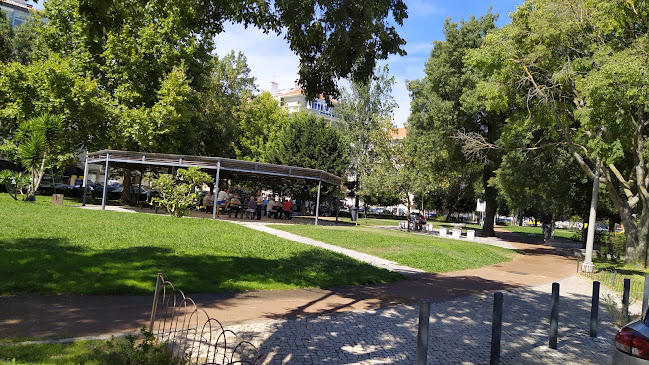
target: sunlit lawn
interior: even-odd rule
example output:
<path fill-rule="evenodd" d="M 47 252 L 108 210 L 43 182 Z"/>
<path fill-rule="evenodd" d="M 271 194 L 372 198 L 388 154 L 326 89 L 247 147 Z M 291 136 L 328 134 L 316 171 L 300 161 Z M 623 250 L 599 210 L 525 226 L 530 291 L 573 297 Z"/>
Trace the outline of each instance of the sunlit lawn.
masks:
<path fill-rule="evenodd" d="M 357 224 L 360 226 L 398 226 L 400 221 L 401 222 L 405 221 L 405 216 L 402 220 L 386 218 L 378 218 L 372 217 L 364 218 L 362 212 L 358 218 L 357 222 L 352 222 L 351 218 L 345 217 L 338 217 L 339 222 L 347 223 L 352 224 Z M 324 220 L 334 221 L 336 217 L 325 217 Z"/>
<path fill-rule="evenodd" d="M 535 227 L 531 226 L 499 226 L 499 228 L 515 233 L 523 235 L 534 236 L 542 237 L 542 226 Z M 561 238 L 571 239 L 577 232 L 576 230 L 563 229 L 555 228 L 554 235 Z"/>
<path fill-rule="evenodd" d="M 637 301 L 642 301 L 642 297 L 645 275 L 649 274 L 649 268 L 645 268 L 638 264 L 627 264 L 622 260 L 614 261 L 600 258 L 593 260 L 595 267 L 595 273 L 583 273 L 581 274 L 593 280 L 600 281 L 601 284 L 607 286 L 621 295 L 624 287 L 624 279 L 629 278 L 631 283 L 630 297 Z"/>
<path fill-rule="evenodd" d="M 0 295 L 23 292 L 46 294 L 66 293 L 77 294 L 150 294 L 154 288 L 156 273 L 161 272 L 178 287 L 188 293 L 356 285 L 399 280 L 401 276 L 332 252 L 286 240 L 231 223 L 205 219 L 179 218 L 158 215 L 86 210 L 52 205 L 49 197 L 39 197 L 35 203 L 12 200 L 8 194 L 0 194 L 0 268 Z"/>
<path fill-rule="evenodd" d="M 343 227 L 300 225 L 273 225 L 272 227 L 289 232 L 346 248 L 363 252 L 396 262 L 400 264 L 425 270 L 429 272 L 445 272 L 480 267 L 510 260 L 516 255 L 513 251 L 497 247 L 475 243 L 455 240 L 437 238 L 392 230 L 366 227 Z"/>
<path fill-rule="evenodd" d="M 107 358 L 108 347 L 106 341 L 82 341 L 62 344 L 56 344 L 0 345 L 0 364 L 14 364 L 13 359 L 16 359 L 15 364 L 102 364 Z"/>

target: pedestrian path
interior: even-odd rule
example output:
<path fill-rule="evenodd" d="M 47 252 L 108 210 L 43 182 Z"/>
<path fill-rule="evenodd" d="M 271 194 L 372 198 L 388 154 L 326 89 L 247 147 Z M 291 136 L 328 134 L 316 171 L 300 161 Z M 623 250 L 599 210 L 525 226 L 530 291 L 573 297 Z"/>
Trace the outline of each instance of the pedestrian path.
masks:
<path fill-rule="evenodd" d="M 418 307 L 415 303 L 293 319 L 254 321 L 227 326 L 243 339 L 250 341 L 263 353 L 267 354 L 266 364 L 311 364 L 320 363 L 361 364 L 414 363 L 417 343 Z M 600 322 L 597 339 L 589 336 L 591 282 L 578 277 L 570 277 L 559 281 L 561 289 L 558 345 L 556 351 L 548 348 L 551 283 L 530 287 L 504 291 L 501 364 L 610 364 L 616 330 L 611 317 L 600 302 Z M 429 334 L 428 364 L 489 364 L 493 297 L 492 292 L 432 303 Z"/>
<path fill-rule="evenodd" d="M 424 270 L 413 268 L 399 264 L 395 262 L 364 253 L 344 248 L 287 232 L 270 227 L 266 224 L 262 223 L 246 222 L 238 222 L 243 226 L 293 241 L 325 249 L 339 253 L 370 264 L 374 266 L 386 269 L 390 271 L 397 272 L 406 275 L 410 274 L 425 273 Z"/>

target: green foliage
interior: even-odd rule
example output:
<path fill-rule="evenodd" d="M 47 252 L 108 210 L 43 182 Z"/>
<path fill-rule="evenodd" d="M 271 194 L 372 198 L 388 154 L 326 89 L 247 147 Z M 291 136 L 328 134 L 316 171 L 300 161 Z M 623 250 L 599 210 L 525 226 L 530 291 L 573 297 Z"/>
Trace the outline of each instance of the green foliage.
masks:
<path fill-rule="evenodd" d="M 632 321 L 639 319 L 639 316 L 633 315 L 629 315 L 629 305 L 632 303 L 626 304 L 618 304 L 618 300 L 616 297 L 609 294 L 606 294 L 603 299 L 604 306 L 609 314 L 613 317 L 615 325 L 619 328 L 623 327 Z"/>
<path fill-rule="evenodd" d="M 57 115 L 44 114 L 38 117 L 32 118 L 22 123 L 15 134 L 15 141 L 18 143 L 16 147 L 18 159 L 28 172 L 30 182 L 27 191 L 27 200 L 33 200 L 40 184 L 44 172 L 46 161 L 51 158 L 54 158 L 60 151 L 61 118 Z M 7 143 L 7 146 L 13 145 L 13 143 Z M 14 149 L 7 147 L 7 150 Z"/>
<path fill-rule="evenodd" d="M 336 111 L 338 118 L 334 125 L 341 133 L 345 141 L 349 146 L 350 163 L 346 173 L 355 177 L 355 185 L 351 192 L 357 196 L 364 187 L 364 178 L 372 174 L 372 170 L 381 155 L 390 147 L 391 133 L 394 129 L 392 118 L 396 104 L 392 95 L 392 88 L 394 84 L 394 77 L 390 77 L 388 67 L 386 66 L 375 72 L 376 76 L 369 82 L 353 82 L 349 88 L 343 90 Z M 363 201 L 367 204 L 373 204 L 384 200 L 390 196 L 372 195 L 366 188 L 363 194 Z"/>
<path fill-rule="evenodd" d="M 601 256 L 605 258 L 609 257 L 613 260 L 618 260 L 624 256 L 626 245 L 626 239 L 624 233 L 617 233 L 605 239 L 601 240 L 600 252 Z"/>
<path fill-rule="evenodd" d="M 178 169 L 175 177 L 168 175 L 162 175 L 153 181 L 153 187 L 158 190 L 160 196 L 152 198 L 153 202 L 164 208 L 175 217 L 181 217 L 185 216 L 193 205 L 196 205 L 200 198 L 200 194 L 196 189 L 211 180 L 211 176 L 204 172 L 198 167 L 193 166 L 186 169 Z"/>
<path fill-rule="evenodd" d="M 429 59 L 426 64 L 424 78 L 409 83 L 408 87 L 412 95 L 411 114 L 408 121 L 409 131 L 406 142 L 415 158 L 414 167 L 423 187 L 415 196 L 424 194 L 426 201 L 435 203 L 435 209 L 445 209 L 450 212 L 466 205 L 457 203 L 475 198 L 475 184 L 483 185 L 477 191 L 484 191 L 483 199 L 487 205 L 484 234 L 493 235 L 493 227 L 489 225 L 493 220 L 497 206 L 496 198 L 497 192 L 488 182 L 500 164 L 501 155 L 496 147 L 475 153 L 464 153 L 471 150 L 471 141 L 480 140 L 492 146 L 496 146 L 507 117 L 507 111 L 493 110 L 483 102 L 485 97 L 480 95 L 477 88 L 483 80 L 482 72 L 467 62 L 466 56 L 481 46 L 487 34 L 495 29 L 496 14 L 488 13 L 480 18 L 471 17 L 468 21 L 453 23 L 448 18 L 444 25 L 445 40 L 435 42 Z"/>
<path fill-rule="evenodd" d="M 264 162 L 267 152 L 269 142 L 277 138 L 281 129 L 288 121 L 288 114 L 268 92 L 266 92 L 253 98 L 247 105 L 244 110 L 240 122 L 240 126 L 241 133 L 239 139 L 240 147 L 237 152 L 237 158 L 247 160 Z"/>
<path fill-rule="evenodd" d="M 381 155 L 376 158 L 370 174 L 362 174 L 360 179 L 364 182 L 360 194 L 364 202 L 385 205 L 395 205 L 399 203 L 404 203 L 410 210 L 410 192 L 418 191 L 417 184 L 420 180 L 415 174 L 413 167 L 414 163 L 414 157 L 406 146 L 400 141 L 399 141 L 381 150 Z"/>
<path fill-rule="evenodd" d="M 0 184 L 4 185 L 7 191 L 14 200 L 17 200 L 17 195 L 19 192 L 21 196 L 23 196 L 23 192 L 29 184 L 29 177 L 25 174 L 9 170 L 2 170 L 0 173 Z"/>
<path fill-rule="evenodd" d="M 122 339 L 111 338 L 107 343 L 105 357 L 100 361 L 105 364 L 112 364 L 117 365 L 122 364 L 145 365 L 169 365 L 176 364 L 180 365 L 188 363 L 188 359 L 184 358 L 180 359 L 175 356 L 169 344 L 165 343 L 159 343 L 152 334 L 144 329 L 140 329 L 143 336 L 143 340 L 136 340 L 135 336 L 129 335 Z"/>
<path fill-rule="evenodd" d="M 61 137 L 62 149 L 66 151 L 75 150 L 80 147 L 91 149 L 106 148 L 109 122 L 108 114 L 109 102 L 104 98 L 105 94 L 101 91 L 97 82 L 87 75 L 76 73 L 70 58 L 52 55 L 46 59 L 38 60 L 29 65 L 22 65 L 18 63 L 0 64 L 0 138 L 11 139 L 21 123 L 33 117 L 47 113 L 60 115 L 62 126 L 66 131 Z"/>
<path fill-rule="evenodd" d="M 402 276 L 355 260 L 341 254 L 286 240 L 231 223 L 206 219 L 176 219 L 165 215 L 123 213 L 108 211 L 96 211 L 53 205 L 46 199 L 38 197 L 34 205 L 15 201 L 6 194 L 0 194 L 0 220 L 3 225 L 0 231 L 0 268 L 0 295 L 23 293 L 46 294 L 124 295 L 129 294 L 148 295 L 154 291 L 156 273 L 162 272 L 186 293 L 199 293 L 256 290 L 272 290 L 371 284 L 399 280 Z"/>
<path fill-rule="evenodd" d="M 590 179 L 594 178 L 594 162 L 598 156 L 603 162 L 601 180 L 626 229 L 627 247 L 626 258 L 631 261 L 646 260 L 649 219 L 642 216 L 648 210 L 646 152 L 647 138 L 645 108 L 649 94 L 648 81 L 649 70 L 646 58 L 648 41 L 646 35 L 647 24 L 645 14 L 649 13 L 649 4 L 640 1 L 592 0 L 572 3 L 556 0 L 529 0 L 512 14 L 512 23 L 489 35 L 481 48 L 467 55 L 469 63 L 483 71 L 486 77 L 478 87 L 487 105 L 497 105 L 498 110 L 509 109 L 524 111 L 509 121 L 506 135 L 526 137 L 518 140 L 518 147 L 536 147 L 561 141 L 574 160 Z M 640 214 L 634 217 L 634 209 Z"/>
<path fill-rule="evenodd" d="M 13 30 L 4 12 L 0 10 L 0 63 L 8 62 L 11 58 L 12 53 L 13 49 Z"/>
<path fill-rule="evenodd" d="M 323 118 L 318 118 L 311 114 L 304 112 L 290 117 L 288 123 L 283 127 L 275 138 L 269 142 L 265 161 L 269 163 L 310 168 L 322 170 L 338 176 L 342 175 L 348 165 L 348 150 L 340 133 L 336 130 Z M 290 182 L 292 183 L 279 185 L 273 188 L 278 191 L 283 191 L 297 198 L 314 198 L 316 193 L 313 182 Z M 338 187 L 323 186 L 322 193 L 326 196 L 338 191 Z"/>

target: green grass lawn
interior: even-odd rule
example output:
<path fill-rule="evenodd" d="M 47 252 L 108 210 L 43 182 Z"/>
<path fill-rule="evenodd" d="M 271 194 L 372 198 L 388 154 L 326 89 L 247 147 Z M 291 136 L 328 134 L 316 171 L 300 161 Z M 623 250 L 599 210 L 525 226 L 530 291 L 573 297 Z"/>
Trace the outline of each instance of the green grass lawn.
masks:
<path fill-rule="evenodd" d="M 523 235 L 529 235 L 541 237 L 543 232 L 541 226 L 536 227 L 530 226 L 498 226 L 498 228 L 511 232 Z M 556 228 L 554 232 L 555 237 L 570 239 L 578 232 L 574 230 Z"/>
<path fill-rule="evenodd" d="M 358 223 L 359 226 L 398 226 L 400 222 L 405 221 L 405 218 L 401 220 L 396 219 L 382 218 L 363 218 L 361 214 L 358 218 L 358 222 L 352 222 L 351 218 L 343 217 L 339 217 L 339 222 L 347 223 L 352 224 Z M 326 217 L 322 218 L 330 221 L 335 221 L 335 217 Z"/>
<path fill-rule="evenodd" d="M 103 364 L 107 358 L 108 346 L 107 341 L 82 341 L 62 344 L 27 344 L 29 345 L 16 344 L 0 345 L 0 364 L 51 364 L 55 365 L 62 364 Z"/>
<path fill-rule="evenodd" d="M 274 228 L 339 246 L 363 252 L 396 262 L 400 264 L 421 269 L 430 272 L 445 272 L 480 267 L 510 260 L 516 255 L 513 251 L 497 247 L 475 243 L 444 239 L 391 230 L 365 227 L 343 227 L 299 225 L 273 225 Z"/>
<path fill-rule="evenodd" d="M 0 364 L 88 364 L 107 365 L 136 364 L 149 364 L 168 365 L 181 363 L 172 353 L 170 348 L 166 345 L 152 341 L 145 341 L 131 337 L 124 338 L 112 338 L 108 340 L 78 341 L 67 343 L 30 344 L 8 344 L 0 345 Z"/>
<path fill-rule="evenodd" d="M 150 294 L 154 289 L 156 273 L 161 272 L 178 287 L 189 293 L 270 289 L 285 289 L 367 284 L 398 280 L 401 276 L 339 254 L 286 240 L 231 223 L 205 219 L 175 218 L 169 216 L 86 210 L 65 206 L 52 205 L 49 197 L 37 197 L 37 202 L 14 201 L 8 194 L 0 194 L 0 253 L 0 295 L 20 293 L 58 294 Z"/>
<path fill-rule="evenodd" d="M 641 303 L 643 291 L 645 275 L 649 274 L 649 269 L 645 268 L 640 265 L 632 264 L 627 264 L 623 261 L 613 261 L 605 259 L 593 259 L 595 269 L 595 273 L 582 273 L 582 275 L 594 280 L 600 281 L 601 285 L 604 285 L 617 292 L 621 296 L 623 292 L 624 284 L 624 279 L 628 278 L 631 282 L 630 298 Z"/>

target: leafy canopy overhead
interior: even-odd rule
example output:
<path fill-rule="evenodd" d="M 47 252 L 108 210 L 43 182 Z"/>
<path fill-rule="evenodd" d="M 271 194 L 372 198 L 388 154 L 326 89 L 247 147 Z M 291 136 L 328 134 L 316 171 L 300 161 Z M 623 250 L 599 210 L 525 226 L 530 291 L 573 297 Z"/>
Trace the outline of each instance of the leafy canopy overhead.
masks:
<path fill-rule="evenodd" d="M 405 55 L 405 40 L 398 35 L 394 24 L 401 25 L 407 16 L 407 8 L 403 0 L 358 1 L 354 0 L 179 0 L 172 1 L 158 0 L 64 0 L 71 3 L 77 2 L 79 6 L 80 28 L 72 29 L 61 23 L 62 31 L 77 31 L 88 35 L 88 43 L 101 48 L 103 39 L 115 29 L 120 29 L 143 12 L 165 13 L 165 18 L 172 19 L 167 25 L 179 30 L 188 29 L 190 35 L 200 35 L 202 39 L 210 39 L 213 35 L 223 32 L 225 23 L 232 22 L 255 26 L 265 31 L 283 35 L 290 47 L 300 58 L 300 81 L 310 98 L 322 94 L 328 97 L 337 97 L 338 93 L 336 83 L 337 79 L 348 77 L 355 81 L 367 80 L 374 70 L 377 60 L 386 59 L 393 54 Z"/>

